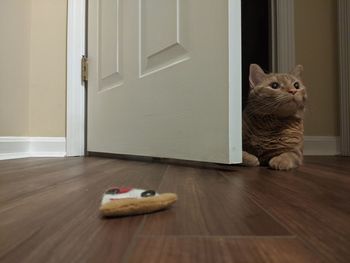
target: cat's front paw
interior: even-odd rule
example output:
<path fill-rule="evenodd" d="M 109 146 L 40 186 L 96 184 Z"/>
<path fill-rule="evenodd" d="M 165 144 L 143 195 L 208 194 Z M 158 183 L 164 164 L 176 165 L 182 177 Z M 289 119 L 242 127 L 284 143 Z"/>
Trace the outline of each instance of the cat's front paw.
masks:
<path fill-rule="evenodd" d="M 243 152 L 243 165 L 246 166 L 251 167 L 255 167 L 260 165 L 259 159 L 255 156 L 244 151 Z"/>
<path fill-rule="evenodd" d="M 298 165 L 296 161 L 292 157 L 287 154 L 281 154 L 281 155 L 273 157 L 269 162 L 269 166 L 273 169 L 278 170 L 288 170 L 293 169 L 298 167 Z"/>

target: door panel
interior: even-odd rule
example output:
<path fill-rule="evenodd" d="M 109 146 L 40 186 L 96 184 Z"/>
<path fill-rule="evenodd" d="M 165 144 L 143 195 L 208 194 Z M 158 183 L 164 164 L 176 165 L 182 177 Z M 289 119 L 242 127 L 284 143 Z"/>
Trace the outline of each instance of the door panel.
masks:
<path fill-rule="evenodd" d="M 88 42 L 89 68 L 88 111 L 88 151 L 172 158 L 223 163 L 235 163 L 241 161 L 240 87 L 240 0 L 159 0 L 89 0 L 89 38 Z M 229 50 L 232 45 L 236 50 Z"/>
<path fill-rule="evenodd" d="M 186 35 L 188 28 L 183 26 L 185 22 L 186 0 L 145 0 L 139 1 L 140 19 L 140 23 L 139 27 L 140 33 L 140 49 L 141 59 L 140 63 L 141 67 L 140 72 L 140 77 L 153 73 L 189 59 L 188 51 L 186 50 L 185 35 Z"/>
<path fill-rule="evenodd" d="M 121 56 L 122 56 L 123 49 L 121 45 L 121 40 L 122 34 L 121 30 L 122 16 L 120 5 L 120 0 L 104 0 L 102 1 L 98 1 L 98 20 L 96 21 L 98 29 L 97 33 L 99 41 L 98 46 L 98 63 L 99 73 L 98 80 L 99 78 L 98 89 L 101 91 L 107 89 L 115 88 L 123 84 Z"/>

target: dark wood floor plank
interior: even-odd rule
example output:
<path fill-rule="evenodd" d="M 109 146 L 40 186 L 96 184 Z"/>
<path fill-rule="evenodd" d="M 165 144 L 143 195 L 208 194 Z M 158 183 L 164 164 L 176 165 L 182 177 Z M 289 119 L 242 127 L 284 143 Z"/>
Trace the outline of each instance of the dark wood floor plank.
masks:
<path fill-rule="evenodd" d="M 42 168 L 45 169 L 48 167 L 54 168 L 54 166 L 62 167 L 62 164 L 69 165 L 70 162 L 75 162 L 77 159 L 82 159 L 78 157 L 76 158 L 29 158 L 12 160 L 0 161 L 0 172 L 1 176 L 0 180 L 5 182 L 15 180 L 21 177 L 23 178 L 23 174 L 27 172 L 34 172 L 34 169 L 38 169 L 38 174 L 40 174 Z"/>
<path fill-rule="evenodd" d="M 321 167 L 326 170 L 331 168 L 333 172 L 339 173 L 345 172 L 348 176 L 350 173 L 350 162 L 349 157 L 343 156 L 306 156 L 305 159 L 308 166 L 314 165 L 319 168 Z"/>
<path fill-rule="evenodd" d="M 298 236 L 316 250 L 320 252 L 329 262 L 349 262 L 350 258 L 350 216 L 349 212 L 350 184 L 334 183 L 330 183 L 332 174 L 329 174 L 330 178 L 320 176 L 321 170 L 316 169 L 314 173 L 307 168 L 300 168 L 300 170 L 289 172 L 279 172 L 267 169 L 242 169 L 242 171 L 231 175 L 230 177 L 233 183 L 235 182 L 237 186 L 246 191 L 252 199 L 286 226 L 288 230 Z M 246 181 L 242 184 L 239 180 Z M 308 173 L 302 172 L 308 169 Z M 327 183 L 330 185 L 327 190 Z"/>
<path fill-rule="evenodd" d="M 80 177 L 76 177 L 63 181 L 25 198 L 11 201 L 0 207 L 0 262 L 115 262 L 115 258 L 121 258 L 125 252 L 129 244 L 144 217 L 121 218 L 112 220 L 101 219 L 98 213 L 98 209 L 103 191 L 113 185 L 128 185 L 146 188 L 157 188 L 163 175 L 166 165 L 152 164 L 148 163 L 106 160 L 101 159 L 105 162 L 102 166 L 89 166 L 88 170 L 84 169 L 84 164 L 80 164 L 81 172 Z M 98 158 L 93 160 L 95 162 L 99 162 Z M 88 158 L 87 162 L 92 161 Z"/>
<path fill-rule="evenodd" d="M 201 169 L 174 165 L 170 165 L 166 172 L 159 190 L 161 192 L 174 192 L 178 194 L 179 198 L 173 209 L 147 217 L 142 233 L 142 235 L 217 235 L 227 236 L 238 235 L 271 236 L 278 235 L 278 236 L 291 235 L 288 231 L 249 199 L 248 195 L 244 192 L 230 183 L 230 180 L 224 176 L 219 171 L 212 169 Z"/>
<path fill-rule="evenodd" d="M 40 165 L 30 168 L 24 169 L 26 170 L 19 169 L 16 175 L 12 174 L 8 177 L 4 175 L 5 179 L 0 181 L 0 205 L 11 200 L 25 197 L 42 189 L 79 176 L 90 169 L 92 169 L 112 161 L 110 160 L 97 159 L 89 162 L 89 159 L 77 158 L 72 158 L 64 162 L 59 162 L 51 163 L 48 165 Z"/>
<path fill-rule="evenodd" d="M 3 172 L 14 169 L 22 168 L 27 167 L 32 167 L 40 163 L 42 164 L 45 163 L 49 163 L 50 161 L 55 162 L 59 161 L 60 159 L 62 162 L 63 158 L 19 158 L 21 159 L 16 159 L 0 160 L 0 170 Z"/>
<path fill-rule="evenodd" d="M 99 158 L 46 158 L 0 161 L 0 230 L 0 262 L 145 262 L 230 262 L 350 262 L 350 174 L 350 159 L 341 157 L 309 157 L 299 169 L 289 172 L 279 172 L 264 168 L 249 168 L 234 166 L 222 170 L 220 166 L 203 168 L 186 165 L 167 164 Z M 171 209 L 150 215 L 119 218 L 108 220 L 99 218 L 98 210 L 103 190 L 114 185 L 120 185 L 153 189 L 163 192 L 176 192 L 180 199 Z"/>
<path fill-rule="evenodd" d="M 163 263 L 191 263 L 195 262 L 208 263 L 216 262 L 227 263 L 298 263 L 322 262 L 320 258 L 315 255 L 306 248 L 295 238 L 254 238 L 208 238 L 164 237 L 159 238 L 140 238 L 135 246 L 135 250 L 130 257 L 128 262 L 133 263 L 154 262 Z"/>

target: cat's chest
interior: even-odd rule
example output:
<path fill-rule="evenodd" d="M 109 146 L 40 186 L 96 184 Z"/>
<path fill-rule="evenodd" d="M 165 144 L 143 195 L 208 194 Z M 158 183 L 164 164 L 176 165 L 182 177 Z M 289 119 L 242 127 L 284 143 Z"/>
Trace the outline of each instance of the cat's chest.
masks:
<path fill-rule="evenodd" d="M 263 154 L 264 151 L 269 150 L 273 150 L 284 148 L 297 147 L 302 144 L 303 130 L 302 122 L 297 121 L 291 122 L 284 121 L 262 120 L 245 120 L 243 124 L 243 143 L 246 149 L 247 148 L 253 149 L 258 155 Z"/>

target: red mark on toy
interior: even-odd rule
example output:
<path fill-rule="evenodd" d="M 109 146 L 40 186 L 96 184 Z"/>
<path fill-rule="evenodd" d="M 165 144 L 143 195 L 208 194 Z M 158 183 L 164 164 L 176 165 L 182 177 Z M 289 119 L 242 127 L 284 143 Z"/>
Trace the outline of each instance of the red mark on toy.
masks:
<path fill-rule="evenodd" d="M 126 193 L 132 190 L 132 188 L 126 187 L 122 187 L 120 188 L 119 189 L 118 195 L 119 194 L 121 194 Z"/>

